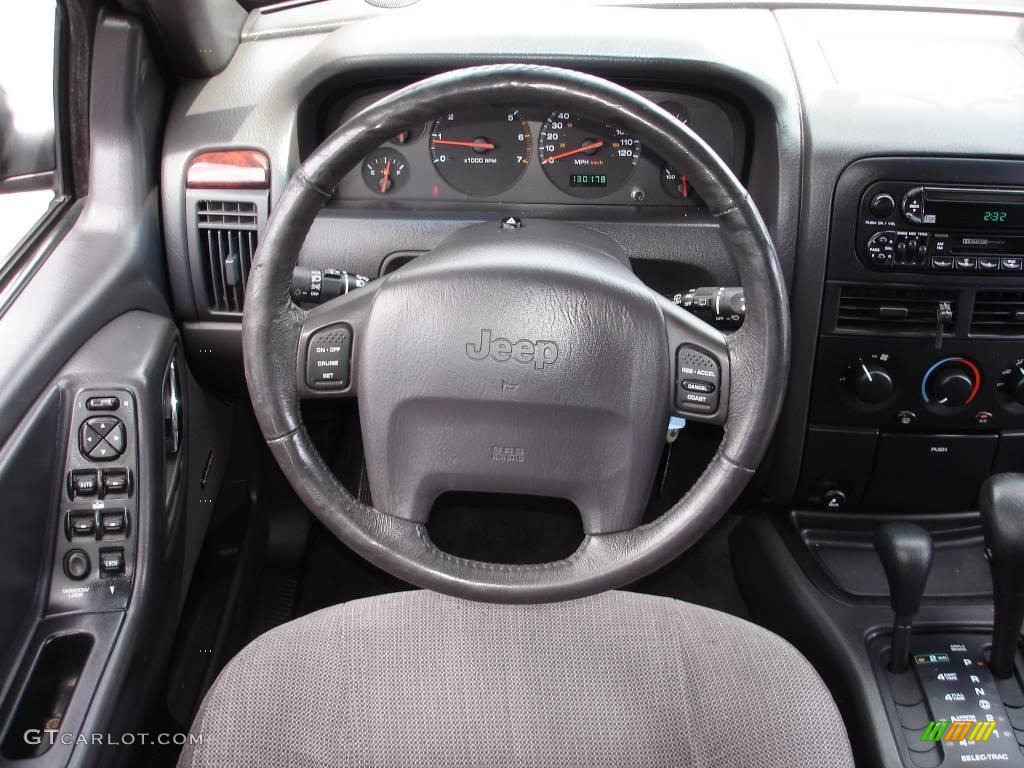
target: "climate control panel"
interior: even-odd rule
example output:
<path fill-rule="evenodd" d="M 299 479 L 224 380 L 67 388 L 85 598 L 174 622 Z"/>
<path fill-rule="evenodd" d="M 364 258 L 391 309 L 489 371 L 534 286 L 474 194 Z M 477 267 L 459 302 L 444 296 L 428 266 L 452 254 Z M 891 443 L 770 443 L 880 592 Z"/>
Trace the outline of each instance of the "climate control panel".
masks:
<path fill-rule="evenodd" d="M 1024 429 L 1024 340 L 1002 339 L 973 339 L 961 345 L 967 351 L 961 355 L 949 340 L 941 351 L 930 340 L 918 338 L 869 339 L 831 335 L 819 350 L 811 412 L 812 423 L 895 429 L 981 430 L 1003 428 Z"/>

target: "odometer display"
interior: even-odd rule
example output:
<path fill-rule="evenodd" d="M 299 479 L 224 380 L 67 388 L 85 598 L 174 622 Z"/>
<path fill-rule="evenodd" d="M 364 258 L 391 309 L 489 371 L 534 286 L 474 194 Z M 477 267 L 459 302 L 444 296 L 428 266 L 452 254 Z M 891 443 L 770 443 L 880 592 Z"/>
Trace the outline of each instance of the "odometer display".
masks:
<path fill-rule="evenodd" d="M 569 112 L 555 112 L 548 117 L 541 130 L 539 145 L 539 161 L 548 178 L 562 191 L 578 197 L 599 197 L 607 195 L 622 187 L 633 173 L 639 160 L 641 145 L 638 138 L 612 124 L 581 117 Z"/>
<path fill-rule="evenodd" d="M 481 197 L 494 196 L 511 188 L 525 171 L 530 159 L 532 139 L 527 121 L 520 116 L 518 109 L 482 108 L 448 113 L 433 123 L 430 136 L 430 152 L 432 161 L 440 176 L 452 187 L 468 196 Z"/>

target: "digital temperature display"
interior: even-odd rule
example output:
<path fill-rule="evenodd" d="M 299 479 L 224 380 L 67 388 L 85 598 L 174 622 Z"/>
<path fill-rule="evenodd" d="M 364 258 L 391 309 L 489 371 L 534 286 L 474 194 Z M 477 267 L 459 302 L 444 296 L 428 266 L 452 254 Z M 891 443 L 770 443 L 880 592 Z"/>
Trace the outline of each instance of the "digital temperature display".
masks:
<path fill-rule="evenodd" d="M 606 187 L 608 182 L 608 177 L 604 174 L 571 174 L 569 183 L 571 187 L 578 187 L 597 188 Z"/>

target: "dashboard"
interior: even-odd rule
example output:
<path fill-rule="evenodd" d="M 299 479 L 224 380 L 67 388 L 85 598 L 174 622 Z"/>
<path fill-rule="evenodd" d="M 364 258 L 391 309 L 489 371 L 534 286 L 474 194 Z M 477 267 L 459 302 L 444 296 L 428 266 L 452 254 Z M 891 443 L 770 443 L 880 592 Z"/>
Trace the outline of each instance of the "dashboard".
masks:
<path fill-rule="evenodd" d="M 432 122 L 410 127 L 366 157 L 360 167 L 347 175 L 336 189 L 337 200 L 382 206 L 453 202 L 457 203 L 664 206 L 700 210 L 703 204 L 695 185 L 643 146 L 638 138 L 618 126 L 613 115 L 580 115 L 565 111 L 545 111 L 530 105 L 482 105 L 475 109 L 440 115 Z M 727 100 L 688 92 L 637 90 L 691 127 L 719 154 L 737 176 L 742 177 L 746 147 L 747 125 L 741 110 Z M 383 90 L 337 101 L 327 106 L 320 135 L 321 142 L 347 118 L 392 91 Z"/>
<path fill-rule="evenodd" d="M 972 455 L 980 478 L 1014 444 L 1024 453 L 1024 399 L 1017 401 L 1012 363 L 1024 359 L 1024 230 L 1015 219 L 1023 185 L 1021 127 L 1024 123 L 1024 25 L 1019 14 L 975 8 L 925 12 L 906 8 L 681 6 L 673 3 L 628 7 L 594 4 L 585 15 L 548 3 L 549 21 L 539 30 L 532 14 L 507 14 L 499 24 L 482 25 L 474 14 L 445 13 L 446 0 L 423 0 L 409 8 L 338 12 L 347 3 L 333 0 L 251 15 L 236 54 L 219 75 L 180 84 L 165 133 L 160 194 L 170 283 L 193 369 L 208 379 L 241 371 L 239 336 L 246 270 L 267 220 L 301 162 L 350 115 L 382 96 L 431 74 L 469 66 L 511 61 L 566 67 L 609 79 L 668 107 L 720 154 L 752 195 L 774 244 L 790 291 L 793 332 L 787 403 L 777 434 L 777 453 L 763 492 L 776 502 L 820 509 L 878 507 L 881 499 L 908 509 L 938 500 L 960 508 L 962 501 L 930 477 L 957 474 L 936 469 L 930 457 Z M 378 277 L 394 264 L 430 250 L 466 225 L 513 216 L 574 222 L 602 232 L 622 246 L 639 278 L 661 294 L 738 283 L 737 273 L 697 189 L 616 124 L 615 115 L 574 115 L 523 104 L 494 104 L 425 121 L 378 147 L 345 177 L 314 221 L 298 259 L 302 267 Z M 186 188 L 189 166 L 202 152 L 252 150 L 266 157 L 266 185 L 258 190 Z M 946 220 L 941 193 L 962 195 L 967 189 L 974 201 L 955 213 L 980 218 Z M 899 52 L 921 74 L 902 78 L 882 51 Z M 955 387 L 967 388 L 967 403 L 953 408 L 942 402 Z M 934 222 L 914 220 L 917 189 Z"/>

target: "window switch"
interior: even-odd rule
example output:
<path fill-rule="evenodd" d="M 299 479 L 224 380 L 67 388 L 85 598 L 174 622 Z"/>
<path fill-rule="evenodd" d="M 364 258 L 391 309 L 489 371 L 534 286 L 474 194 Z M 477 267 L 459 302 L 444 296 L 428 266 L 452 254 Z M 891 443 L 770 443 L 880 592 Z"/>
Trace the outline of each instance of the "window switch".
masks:
<path fill-rule="evenodd" d="M 123 548 L 105 548 L 100 550 L 99 559 L 99 568 L 101 576 L 105 576 L 118 575 L 123 573 L 125 569 L 125 557 Z"/>
<path fill-rule="evenodd" d="M 74 470 L 69 474 L 68 481 L 68 492 L 71 499 L 84 496 L 96 496 L 98 489 L 98 478 L 96 470 Z"/>
<path fill-rule="evenodd" d="M 113 495 L 130 495 L 130 481 L 128 469 L 109 469 L 102 471 L 102 485 L 104 496 Z"/>
<path fill-rule="evenodd" d="M 103 511 L 101 514 L 101 528 L 104 536 L 124 535 L 126 528 L 126 511 L 122 509 L 110 511 Z"/>
<path fill-rule="evenodd" d="M 95 519 L 93 513 L 89 512 L 69 513 L 68 528 L 71 537 L 95 537 Z"/>

